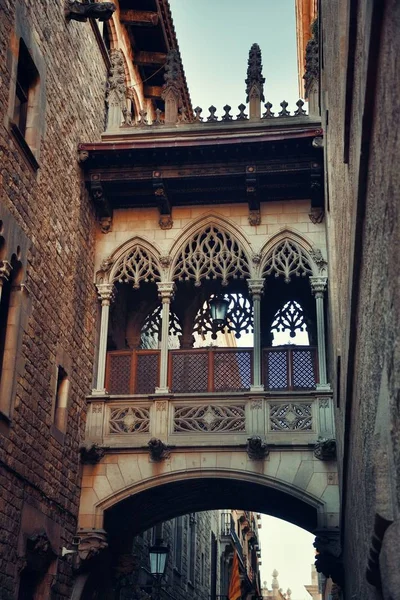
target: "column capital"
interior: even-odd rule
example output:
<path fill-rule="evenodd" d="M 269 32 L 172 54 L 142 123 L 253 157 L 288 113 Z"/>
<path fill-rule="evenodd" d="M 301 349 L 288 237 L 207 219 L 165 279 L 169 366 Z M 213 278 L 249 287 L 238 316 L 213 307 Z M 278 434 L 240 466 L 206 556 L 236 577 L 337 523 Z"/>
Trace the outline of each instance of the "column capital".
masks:
<path fill-rule="evenodd" d="M 264 291 L 265 279 L 261 278 L 263 279 L 248 279 L 247 282 L 248 287 L 251 295 L 254 296 L 260 296 L 262 295 Z"/>
<path fill-rule="evenodd" d="M 115 295 L 115 287 L 113 283 L 104 283 L 100 284 L 96 284 L 97 292 L 98 292 L 98 296 L 101 301 L 102 306 L 109 306 L 114 299 Z"/>
<path fill-rule="evenodd" d="M 0 287 L 3 283 L 5 279 L 7 281 L 10 277 L 12 269 L 12 265 L 7 261 L 3 260 L 1 261 L 0 262 Z"/>
<path fill-rule="evenodd" d="M 157 286 L 159 298 L 164 302 L 171 300 L 173 296 L 175 291 L 175 287 L 176 287 L 174 282 L 157 282 Z"/>
<path fill-rule="evenodd" d="M 325 291 L 327 286 L 327 282 L 328 278 L 325 276 L 313 276 L 309 278 L 312 292 L 316 297 L 321 297 Z"/>

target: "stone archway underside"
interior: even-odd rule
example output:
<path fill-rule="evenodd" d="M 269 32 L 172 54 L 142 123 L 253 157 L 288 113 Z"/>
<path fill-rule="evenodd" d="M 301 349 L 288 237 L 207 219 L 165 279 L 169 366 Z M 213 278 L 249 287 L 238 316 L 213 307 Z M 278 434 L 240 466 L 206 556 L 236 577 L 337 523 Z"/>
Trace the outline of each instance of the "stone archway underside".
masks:
<path fill-rule="evenodd" d="M 336 462 L 322 462 L 314 457 L 312 450 L 273 449 L 264 460 L 251 460 L 244 449 L 232 451 L 225 449 L 176 449 L 171 450 L 170 456 L 159 462 L 152 462 L 148 451 L 119 451 L 107 454 L 98 465 L 85 465 L 80 510 L 80 528 L 85 529 L 96 528 L 120 535 L 125 529 L 130 535 L 143 531 L 156 523 L 185 513 L 220 508 L 242 508 L 270 514 L 289 521 L 311 531 L 318 529 L 337 529 L 339 522 L 339 499 Z"/>

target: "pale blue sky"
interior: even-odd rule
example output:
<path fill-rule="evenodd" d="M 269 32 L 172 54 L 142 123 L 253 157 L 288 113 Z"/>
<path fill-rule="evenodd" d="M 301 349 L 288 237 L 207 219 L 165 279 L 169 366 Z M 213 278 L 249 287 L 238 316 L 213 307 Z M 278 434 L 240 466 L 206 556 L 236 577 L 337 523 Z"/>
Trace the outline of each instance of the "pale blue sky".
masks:
<path fill-rule="evenodd" d="M 298 86 L 295 23 L 295 0 L 169 0 L 193 105 L 203 107 L 203 117 L 207 117 L 209 105 L 214 104 L 217 108 L 217 115 L 221 116 L 223 106 L 228 103 L 233 109 L 231 114 L 237 115 L 237 106 L 246 100 L 245 87 L 248 53 L 252 43 L 259 43 L 262 52 L 263 74 L 266 80 L 264 92 L 266 99 L 272 102 L 276 113 L 280 110 L 279 103 L 283 100 L 289 101 L 289 109 L 295 110 L 295 103 L 299 97 Z M 314 560 L 313 535 L 292 525 L 270 517 L 263 516 L 260 534 L 262 553 L 261 579 L 266 579 L 270 588 L 272 569 L 277 568 L 280 574 L 279 582 L 283 589 L 291 588 L 293 600 L 311 599 L 303 586 L 311 581 L 311 564 Z"/>
<path fill-rule="evenodd" d="M 265 98 L 273 103 L 276 113 L 280 110 L 279 103 L 283 100 L 287 101 L 292 111 L 296 108 L 294 104 L 299 98 L 297 72 L 296 36 L 295 31 L 295 0 L 191 0 L 169 0 L 193 105 L 203 107 L 203 117 L 208 114 L 208 108 L 212 103 L 218 108 L 217 115 L 221 115 L 223 105 L 228 104 L 233 107 L 232 114 L 237 114 L 237 106 L 246 100 L 244 82 L 246 77 L 248 53 L 252 43 L 259 43 L 262 52 L 263 74 L 266 80 L 265 87 Z"/>

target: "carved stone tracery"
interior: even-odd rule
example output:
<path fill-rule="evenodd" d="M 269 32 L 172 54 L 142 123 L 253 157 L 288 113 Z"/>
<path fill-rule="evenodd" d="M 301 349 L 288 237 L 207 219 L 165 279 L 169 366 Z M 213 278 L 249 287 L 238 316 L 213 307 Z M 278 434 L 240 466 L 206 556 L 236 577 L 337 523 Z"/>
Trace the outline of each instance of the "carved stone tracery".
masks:
<path fill-rule="evenodd" d="M 136 245 L 131 251 L 123 255 L 117 262 L 113 272 L 113 281 L 117 281 L 121 283 L 131 283 L 135 289 L 139 288 L 141 282 L 152 282 L 159 281 L 161 278 L 159 265 L 154 257 L 143 246 Z"/>
<path fill-rule="evenodd" d="M 204 231 L 196 232 L 187 243 L 175 262 L 173 278 L 181 281 L 193 279 L 195 286 L 201 286 L 201 279 L 221 279 L 223 287 L 227 285 L 230 278 L 242 278 L 250 276 L 250 270 L 247 258 L 239 242 L 226 231 L 218 229 L 213 225 L 209 225 Z"/>
<path fill-rule="evenodd" d="M 271 331 L 283 332 L 284 331 L 289 330 L 291 339 L 295 337 L 297 332 L 307 331 L 307 326 L 304 317 L 304 313 L 302 307 L 296 301 L 289 301 L 276 313 L 271 326 Z"/>
<path fill-rule="evenodd" d="M 201 406 L 190 406 L 176 407 L 174 414 L 174 433 L 184 432 L 201 433 L 232 433 L 245 431 L 245 409 L 244 405 L 231 406 L 221 405 L 203 405 Z"/>
<path fill-rule="evenodd" d="M 220 326 L 215 326 L 212 321 L 211 317 L 210 302 L 215 296 L 214 294 L 207 300 L 198 312 L 196 316 L 193 331 L 204 338 L 207 332 L 211 332 L 212 339 L 217 339 L 217 331 L 234 333 L 236 338 L 239 339 L 243 333 L 248 333 L 253 332 L 253 308 L 248 298 L 241 293 L 224 294 L 224 299 L 229 301 L 226 323 Z"/>
<path fill-rule="evenodd" d="M 270 427 L 272 431 L 309 431 L 313 429 L 312 414 L 312 404 L 307 402 L 281 403 L 279 403 L 270 405 Z"/>
<path fill-rule="evenodd" d="M 300 276 L 313 275 L 310 259 L 306 253 L 299 244 L 292 240 L 286 239 L 274 247 L 264 264 L 262 274 L 263 277 L 274 273 L 275 277 L 284 276 L 286 284 L 290 282 L 291 276 Z"/>
<path fill-rule="evenodd" d="M 154 310 L 147 315 L 143 324 L 141 331 L 141 347 L 146 348 L 152 347 L 148 344 L 153 340 L 156 340 L 158 349 L 158 342 L 161 341 L 162 323 L 162 306 L 158 305 Z M 182 334 L 182 327 L 178 317 L 175 312 L 170 311 L 169 320 L 169 337 L 174 338 L 179 338 Z"/>

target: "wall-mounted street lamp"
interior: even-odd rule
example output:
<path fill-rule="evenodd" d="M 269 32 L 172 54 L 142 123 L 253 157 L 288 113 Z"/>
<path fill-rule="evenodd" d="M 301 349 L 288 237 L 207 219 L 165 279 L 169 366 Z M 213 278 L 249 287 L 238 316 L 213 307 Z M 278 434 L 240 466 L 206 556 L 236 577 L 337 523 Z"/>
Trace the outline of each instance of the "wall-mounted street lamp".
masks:
<path fill-rule="evenodd" d="M 219 327 L 225 324 L 228 310 L 230 302 L 227 300 L 218 296 L 213 298 L 209 301 L 211 317 L 214 326 Z"/>
<path fill-rule="evenodd" d="M 151 574 L 153 575 L 155 582 L 153 599 L 157 600 L 160 598 L 162 578 L 165 576 L 169 551 L 169 546 L 165 546 L 162 544 L 162 540 L 157 539 L 155 544 L 149 548 L 150 568 Z"/>

